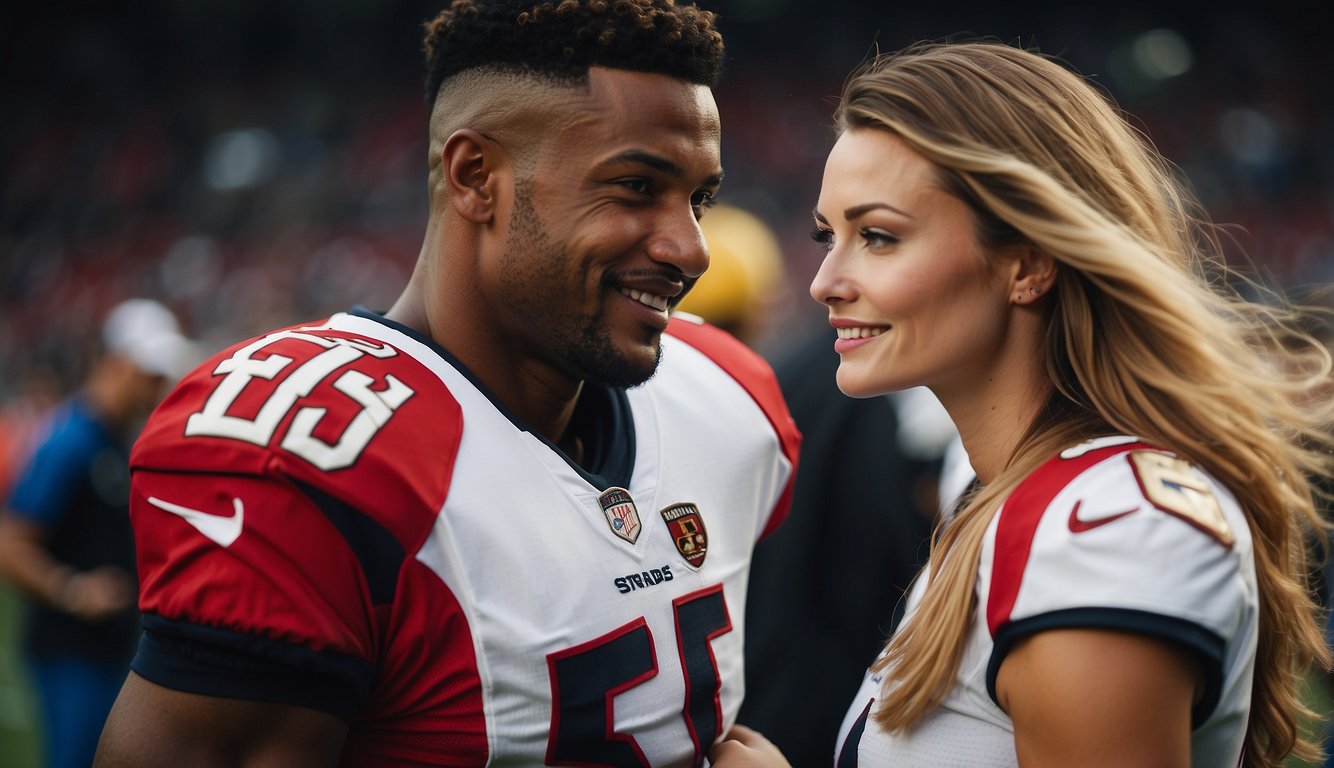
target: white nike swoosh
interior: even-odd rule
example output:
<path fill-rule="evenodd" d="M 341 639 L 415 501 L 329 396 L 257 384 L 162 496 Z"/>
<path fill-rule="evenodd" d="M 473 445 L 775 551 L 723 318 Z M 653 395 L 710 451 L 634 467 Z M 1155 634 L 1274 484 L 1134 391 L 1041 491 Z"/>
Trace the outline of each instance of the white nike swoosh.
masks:
<path fill-rule="evenodd" d="M 226 517 L 210 514 L 148 496 L 149 503 L 163 510 L 181 517 L 206 537 L 225 548 L 231 545 L 241 535 L 244 515 L 243 504 L 239 498 L 233 498 L 234 513 Z"/>

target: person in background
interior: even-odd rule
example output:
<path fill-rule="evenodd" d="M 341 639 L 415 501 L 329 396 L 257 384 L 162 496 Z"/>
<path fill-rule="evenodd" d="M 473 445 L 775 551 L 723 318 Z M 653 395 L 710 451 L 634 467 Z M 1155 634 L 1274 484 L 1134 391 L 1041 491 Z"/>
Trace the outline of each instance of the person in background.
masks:
<path fill-rule="evenodd" d="M 1310 662 L 1330 664 L 1308 578 L 1308 535 L 1324 538 L 1318 479 L 1332 471 L 1334 402 L 1322 396 L 1331 372 L 1330 352 L 1308 331 L 1308 310 L 1248 300 L 1230 281 L 1213 230 L 1165 161 L 1090 84 L 1050 58 L 994 42 L 923 45 L 873 60 L 847 80 L 838 113 L 839 136 L 827 161 L 812 234 L 828 251 L 811 287 L 837 333 L 839 389 L 865 398 L 916 385 L 931 387 L 956 424 L 979 484 L 934 537 L 928 564 L 911 589 L 906 616 L 851 704 L 833 752 L 836 766 L 1280 766 L 1289 755 L 1315 759 L 1321 750 L 1301 730 L 1301 675 Z M 715 768 L 785 764 L 774 745 L 740 726 L 711 754 Z"/>
<path fill-rule="evenodd" d="M 104 321 L 102 351 L 77 393 L 47 416 L 44 436 L 20 471 L 0 517 L 0 576 L 27 599 L 23 645 L 40 705 L 46 764 L 55 768 L 84 768 L 91 764 L 103 723 L 127 672 L 139 632 L 135 601 L 134 552 L 128 513 L 129 488 L 128 447 L 143 419 L 159 401 L 166 387 L 190 362 L 190 343 L 180 333 L 176 319 L 166 307 L 149 299 L 132 299 L 114 307 Z"/>
<path fill-rule="evenodd" d="M 98 748 L 100 766 L 215 765 L 623 765 L 694 766 L 734 722 L 741 702 L 747 573 L 753 546 L 786 515 L 799 440 L 771 371 L 759 356 L 719 329 L 670 314 L 710 261 L 699 225 L 721 183 L 720 124 L 712 93 L 724 55 L 712 14 L 671 0 L 455 1 L 426 25 L 429 217 L 415 273 L 388 312 L 359 308 L 232 345 L 187 376 L 150 421 L 132 454 L 132 517 L 138 550 L 144 637 Z"/>
<path fill-rule="evenodd" d="M 39 438 L 44 432 L 45 422 L 53 408 L 61 402 L 64 393 L 59 377 L 48 368 L 37 365 L 19 374 L 19 382 L 0 404 L 0 499 L 7 498 L 20 471 L 24 469 Z"/>

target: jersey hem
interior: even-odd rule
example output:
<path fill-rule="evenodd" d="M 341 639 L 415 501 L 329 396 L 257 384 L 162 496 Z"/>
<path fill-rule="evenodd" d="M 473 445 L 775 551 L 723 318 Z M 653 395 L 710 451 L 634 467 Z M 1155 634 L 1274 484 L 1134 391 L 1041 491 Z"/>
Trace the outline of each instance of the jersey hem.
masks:
<path fill-rule="evenodd" d="M 146 614 L 139 649 L 131 664 L 132 670 L 151 682 L 172 689 L 205 695 L 301 706 L 329 713 L 350 724 L 367 704 L 374 677 L 374 668 L 369 662 L 348 655 L 317 651 L 245 633 Z"/>
<path fill-rule="evenodd" d="M 1217 706 L 1221 697 L 1225 640 L 1208 629 L 1184 619 L 1135 609 L 1097 607 L 1059 610 L 1007 623 L 997 631 L 986 675 L 987 692 L 992 701 L 1000 706 L 995 687 L 999 667 L 1013 647 L 1020 641 L 1041 631 L 1072 628 L 1105 629 L 1147 635 L 1180 645 L 1201 659 L 1205 682 L 1203 695 L 1192 708 L 1191 728 L 1195 729 L 1205 722 Z"/>

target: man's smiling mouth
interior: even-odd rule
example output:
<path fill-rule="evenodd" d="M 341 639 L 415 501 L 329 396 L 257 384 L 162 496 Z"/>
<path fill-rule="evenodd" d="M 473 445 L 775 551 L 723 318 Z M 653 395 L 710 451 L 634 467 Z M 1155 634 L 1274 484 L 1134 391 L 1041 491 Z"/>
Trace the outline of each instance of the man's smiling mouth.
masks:
<path fill-rule="evenodd" d="M 617 288 L 620 293 L 644 305 L 659 311 L 666 311 L 669 305 L 669 298 L 634 289 L 624 288 Z"/>

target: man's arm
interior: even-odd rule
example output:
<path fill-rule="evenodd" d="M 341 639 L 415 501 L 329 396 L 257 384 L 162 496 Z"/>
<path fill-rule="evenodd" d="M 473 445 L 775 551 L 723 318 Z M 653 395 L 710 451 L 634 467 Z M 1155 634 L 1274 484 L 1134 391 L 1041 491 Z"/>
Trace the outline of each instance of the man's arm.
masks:
<path fill-rule="evenodd" d="M 294 768 L 323 768 L 338 765 L 349 726 L 333 715 L 299 706 L 214 697 L 178 691 L 156 685 L 131 672 L 106 722 L 94 762 L 95 768 L 128 768 L 142 766 L 187 765 L 202 768 L 255 768 L 287 766 Z"/>

